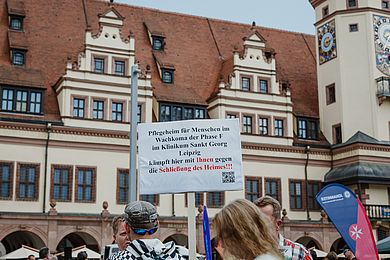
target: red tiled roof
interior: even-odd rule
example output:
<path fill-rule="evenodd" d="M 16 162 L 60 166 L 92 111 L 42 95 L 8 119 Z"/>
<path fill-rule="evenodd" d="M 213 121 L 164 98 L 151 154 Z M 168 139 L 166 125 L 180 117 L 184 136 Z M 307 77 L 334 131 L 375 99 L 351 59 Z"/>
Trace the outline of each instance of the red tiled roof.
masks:
<path fill-rule="evenodd" d="M 8 37 L 9 45 L 10 48 L 24 49 L 28 49 L 29 44 L 28 43 L 27 39 L 24 32 L 14 31 L 10 30 L 8 33 Z"/>
<path fill-rule="evenodd" d="M 44 83 L 42 72 L 38 70 L 31 69 L 27 69 L 23 67 L 11 67 L 0 65 L 0 83 L 3 84 L 25 87 L 41 88 L 43 89 L 45 88 Z"/>
<path fill-rule="evenodd" d="M 24 8 L 24 4 L 22 0 L 7 0 L 8 14 L 24 16 L 25 14 Z"/>
<path fill-rule="evenodd" d="M 87 21 L 93 33 L 99 32 L 98 15 L 105 13 L 112 5 L 124 18 L 124 24 L 121 35 L 125 38 L 131 33 L 135 36 L 136 60 L 140 62 L 141 69 L 145 69 L 147 65 L 151 66 L 154 93 L 158 101 L 163 101 L 207 105 L 206 100 L 213 92 L 219 81 L 223 60 L 229 59 L 232 55 L 235 45 L 242 49 L 243 38 L 251 33 L 251 25 L 235 23 L 224 21 L 174 13 L 164 12 L 153 9 L 129 6 L 124 4 L 111 4 L 107 2 L 92 0 L 45 0 L 45 4 L 38 4 L 34 1 L 24 1 L 24 8 L 26 15 L 24 22 L 25 35 L 28 42 L 27 61 L 26 67 L 41 70 L 43 74 L 44 85 L 47 89 L 45 99 L 45 116 L 51 119 L 55 118 L 59 119 L 59 112 L 56 97 L 52 87 L 59 78 L 65 73 L 66 63 L 68 59 L 76 63 L 78 55 L 84 48 L 85 31 L 87 27 Z M 260 27 L 254 27 L 267 41 L 267 46 L 274 49 L 276 53 L 277 71 L 278 79 L 288 80 L 291 84 L 292 98 L 294 105 L 294 112 L 299 115 L 318 117 L 318 108 L 316 80 L 315 45 L 314 36 Z M 174 65 L 174 84 L 164 84 L 159 76 L 151 45 L 147 33 L 146 25 L 152 31 L 157 31 L 165 36 L 163 59 Z M 0 0 L 0 10 L 1 14 L 0 31 L 1 35 L 0 46 L 0 64 L 10 66 L 7 36 L 8 26 L 6 0 Z M 88 13 L 84 13 L 84 3 Z M 8 0 L 9 3 L 17 0 Z"/>

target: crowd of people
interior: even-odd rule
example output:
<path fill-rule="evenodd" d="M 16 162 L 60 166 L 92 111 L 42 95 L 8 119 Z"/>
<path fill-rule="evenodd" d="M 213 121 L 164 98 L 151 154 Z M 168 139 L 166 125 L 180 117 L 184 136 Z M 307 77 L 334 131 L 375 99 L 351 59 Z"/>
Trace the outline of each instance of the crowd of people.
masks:
<path fill-rule="evenodd" d="M 269 196 L 264 196 L 253 202 L 243 199 L 235 200 L 227 205 L 214 216 L 213 223 L 216 233 L 217 244 L 215 248 L 222 259 L 290 260 L 316 260 L 317 256 L 314 250 L 309 251 L 302 245 L 283 237 L 279 232 L 282 224 L 280 202 Z M 156 208 L 151 203 L 144 201 L 135 201 L 126 205 L 123 215 L 114 218 L 112 227 L 114 242 L 118 244 L 119 252 L 110 256 L 109 260 L 127 260 L 132 259 L 136 260 L 149 259 L 189 259 L 188 249 L 178 246 L 173 242 L 164 243 L 155 237 L 159 227 L 159 222 Z M 349 260 L 355 259 L 352 252 L 348 249 L 344 251 L 345 258 Z M 338 259 L 336 252 L 330 252 L 325 259 L 330 260 Z"/>
<path fill-rule="evenodd" d="M 286 238 L 279 232 L 282 224 L 281 211 L 281 206 L 279 202 L 270 196 L 264 196 L 252 202 L 244 199 L 235 200 L 227 205 L 214 216 L 213 223 L 216 233 L 217 244 L 215 248 L 222 259 L 288 260 L 316 260 L 317 256 L 314 250 L 308 250 L 302 245 Z M 177 260 L 189 258 L 189 251 L 184 247 L 176 245 L 173 241 L 166 243 L 161 242 L 155 235 L 159 228 L 159 222 L 156 208 L 151 203 L 144 201 L 137 201 L 127 204 L 123 214 L 114 218 L 112 224 L 114 242 L 118 245 L 119 251 L 109 256 L 109 260 L 173 259 Z M 39 259 L 51 260 L 50 250 L 45 246 L 39 252 Z M 355 259 L 351 250 L 347 249 L 343 253 L 347 260 Z M 83 251 L 77 255 L 77 260 L 88 260 L 87 252 Z M 335 260 L 339 257 L 335 252 L 330 252 L 324 259 Z M 26 260 L 35 260 L 35 256 L 31 255 Z"/>

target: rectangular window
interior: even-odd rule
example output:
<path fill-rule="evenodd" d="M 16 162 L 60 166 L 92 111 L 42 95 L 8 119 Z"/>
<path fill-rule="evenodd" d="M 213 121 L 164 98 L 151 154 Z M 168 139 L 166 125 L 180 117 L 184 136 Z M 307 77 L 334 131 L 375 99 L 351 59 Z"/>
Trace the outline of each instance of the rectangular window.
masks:
<path fill-rule="evenodd" d="M 42 94 L 39 92 L 31 92 L 30 99 L 30 112 L 33 113 L 39 113 L 41 112 Z"/>
<path fill-rule="evenodd" d="M 241 80 L 241 89 L 244 91 L 250 91 L 250 78 L 248 77 L 242 77 Z"/>
<path fill-rule="evenodd" d="M 13 30 L 22 31 L 23 29 L 23 18 L 18 16 L 10 16 L 10 21 L 9 28 Z"/>
<path fill-rule="evenodd" d="M 141 123 L 142 121 L 142 105 L 137 105 L 137 123 Z"/>
<path fill-rule="evenodd" d="M 163 69 L 162 70 L 162 79 L 163 83 L 172 84 L 173 82 L 173 77 L 174 73 L 173 70 Z"/>
<path fill-rule="evenodd" d="M 25 64 L 25 51 L 19 50 L 13 50 L 11 51 L 12 59 L 12 63 L 13 65 L 22 66 Z"/>
<path fill-rule="evenodd" d="M 318 121 L 314 119 L 302 118 L 298 118 L 298 138 L 305 139 L 310 139 L 317 140 L 318 138 Z"/>
<path fill-rule="evenodd" d="M 222 208 L 225 203 L 225 199 L 224 192 L 208 192 L 207 195 L 207 206 L 210 208 Z"/>
<path fill-rule="evenodd" d="M 192 107 L 176 105 L 165 104 L 161 104 L 160 107 L 160 122 L 173 121 L 185 120 L 194 119 L 202 119 L 206 118 L 206 109 L 204 108 L 196 107 Z"/>
<path fill-rule="evenodd" d="M 76 179 L 75 190 L 76 188 L 75 195 L 75 201 L 78 202 L 85 202 L 90 203 L 95 202 L 96 190 L 96 170 L 95 168 L 91 168 L 77 167 L 76 170 L 76 176 L 75 181 Z"/>
<path fill-rule="evenodd" d="M 28 92 L 23 90 L 17 90 L 16 93 L 16 105 L 15 110 L 18 112 L 27 112 L 27 104 Z"/>
<path fill-rule="evenodd" d="M 119 60 L 115 60 L 114 65 L 114 73 L 117 75 L 123 75 L 121 76 L 125 75 L 125 61 Z"/>
<path fill-rule="evenodd" d="M 13 110 L 14 94 L 14 90 L 10 89 L 3 89 L 2 92 L 2 110 L 7 111 L 11 111 Z"/>
<path fill-rule="evenodd" d="M 331 85 L 326 86 L 326 91 L 327 105 L 337 102 L 336 101 L 335 84 L 331 84 Z"/>
<path fill-rule="evenodd" d="M 186 108 L 185 106 L 183 113 L 184 111 L 183 115 L 183 119 L 186 120 L 193 119 L 194 117 L 193 110 L 194 112 L 193 108 Z"/>
<path fill-rule="evenodd" d="M 284 128 L 283 123 L 284 123 L 282 119 L 275 119 L 274 122 L 274 135 L 276 136 L 280 136 L 280 137 L 284 136 Z"/>
<path fill-rule="evenodd" d="M 265 195 L 271 196 L 272 197 L 277 200 L 281 203 L 281 180 L 277 178 L 265 178 Z"/>
<path fill-rule="evenodd" d="M 117 173 L 117 204 L 126 204 L 128 201 L 128 184 L 129 170 L 125 169 L 119 169 Z"/>
<path fill-rule="evenodd" d="M 259 82 L 259 92 L 262 93 L 268 93 L 268 81 L 266 80 L 260 79 Z"/>
<path fill-rule="evenodd" d="M 150 203 L 156 206 L 160 205 L 159 204 L 159 195 L 155 194 L 147 194 L 143 195 L 140 195 L 140 200 L 149 202 Z"/>
<path fill-rule="evenodd" d="M 228 119 L 232 119 L 237 118 L 237 115 L 233 114 L 227 114 L 226 117 Z"/>
<path fill-rule="evenodd" d="M 357 1 L 359 0 L 346 0 L 347 2 L 347 8 L 354 8 L 358 7 L 358 3 Z"/>
<path fill-rule="evenodd" d="M 152 44 L 153 50 L 163 50 L 164 46 L 164 39 L 160 37 L 152 37 Z"/>
<path fill-rule="evenodd" d="M 18 164 L 17 181 L 17 186 L 16 195 L 18 200 L 25 200 L 34 201 L 38 200 L 39 188 L 39 165 L 23 164 Z"/>
<path fill-rule="evenodd" d="M 204 193 L 200 192 L 195 192 L 195 207 L 197 207 L 201 205 L 202 207 L 204 204 Z M 187 193 L 184 194 L 185 198 L 185 207 L 188 207 L 188 200 Z"/>
<path fill-rule="evenodd" d="M 84 99 L 74 98 L 73 101 L 73 116 L 75 117 L 84 118 L 85 101 Z"/>
<path fill-rule="evenodd" d="M 52 166 L 51 187 L 51 199 L 62 202 L 70 202 L 71 200 L 72 188 L 73 173 L 72 175 L 72 166 L 54 165 Z"/>
<path fill-rule="evenodd" d="M 320 210 L 320 207 L 315 198 L 315 197 L 320 190 L 321 188 L 321 182 L 313 181 L 308 181 L 307 189 L 308 202 L 308 206 L 310 210 Z"/>
<path fill-rule="evenodd" d="M 182 112 L 183 108 L 179 106 L 172 106 L 172 121 L 177 121 L 182 120 Z"/>
<path fill-rule="evenodd" d="M 334 144 L 338 144 L 342 143 L 342 132 L 341 125 L 339 124 L 334 126 L 333 127 L 333 142 Z"/>
<path fill-rule="evenodd" d="M 260 177 L 245 177 L 245 198 L 253 202 L 253 201 L 262 196 L 262 178 Z"/>
<path fill-rule="evenodd" d="M 112 105 L 112 121 L 115 121 L 122 122 L 123 118 L 123 103 L 113 102 Z"/>
<path fill-rule="evenodd" d="M 389 7 L 389 1 L 382 1 L 382 8 L 385 9 L 389 9 L 390 5 Z"/>
<path fill-rule="evenodd" d="M 203 109 L 195 108 L 195 119 L 204 119 L 206 118 L 205 113 L 205 109 Z"/>
<path fill-rule="evenodd" d="M 358 32 L 358 24 L 349 24 L 349 31 L 352 32 Z"/>
<path fill-rule="evenodd" d="M 259 120 L 258 125 L 259 123 L 259 134 L 262 135 L 267 135 L 269 134 L 268 127 L 268 118 L 264 118 L 260 117 Z"/>
<path fill-rule="evenodd" d="M 96 58 L 95 56 L 94 61 L 94 72 L 99 73 L 104 73 L 105 61 L 105 59 L 103 58 Z"/>
<path fill-rule="evenodd" d="M 12 195 L 13 191 L 12 187 L 13 185 L 13 163 L 4 162 L 0 162 L 0 199 L 3 200 L 7 200 L 12 199 Z"/>
<path fill-rule="evenodd" d="M 243 133 L 247 133 L 251 134 L 252 132 L 252 117 L 250 116 L 243 116 Z"/>
<path fill-rule="evenodd" d="M 103 120 L 104 118 L 104 101 L 96 100 L 94 100 L 93 103 L 93 119 Z"/>
<path fill-rule="evenodd" d="M 167 105 L 161 105 L 160 108 L 160 122 L 164 122 L 171 121 L 171 106 Z"/>
<path fill-rule="evenodd" d="M 323 7 L 322 12 L 322 16 L 325 17 L 329 14 L 329 8 L 330 7 L 327 6 Z"/>
<path fill-rule="evenodd" d="M 27 113 L 38 114 L 42 113 L 42 103 L 43 95 L 41 91 L 36 91 L 25 89 L 13 89 L 3 88 L 1 96 L 1 110 L 6 111 L 13 111 L 21 113 Z"/>
<path fill-rule="evenodd" d="M 303 209 L 302 192 L 302 181 L 296 180 L 290 180 L 290 208 L 293 209 Z"/>

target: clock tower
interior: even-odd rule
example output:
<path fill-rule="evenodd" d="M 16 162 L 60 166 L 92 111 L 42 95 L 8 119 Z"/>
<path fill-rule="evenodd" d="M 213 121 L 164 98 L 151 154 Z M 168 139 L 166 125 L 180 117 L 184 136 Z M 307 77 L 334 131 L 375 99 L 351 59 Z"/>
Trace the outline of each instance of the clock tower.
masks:
<path fill-rule="evenodd" d="M 379 140 L 390 141 L 390 92 L 389 88 L 390 76 L 390 0 L 309 0 L 316 12 L 316 36 L 318 89 L 321 129 L 328 141 L 332 144 L 344 142 L 359 131 Z"/>

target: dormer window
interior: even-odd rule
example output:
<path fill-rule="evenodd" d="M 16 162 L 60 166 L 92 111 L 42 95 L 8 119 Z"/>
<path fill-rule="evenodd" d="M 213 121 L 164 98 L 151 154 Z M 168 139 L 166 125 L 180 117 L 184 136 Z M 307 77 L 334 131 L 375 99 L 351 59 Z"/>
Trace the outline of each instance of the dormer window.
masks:
<path fill-rule="evenodd" d="M 10 16 L 10 21 L 9 28 L 13 30 L 17 30 L 19 31 L 23 30 L 23 18 L 19 16 Z"/>
<path fill-rule="evenodd" d="M 166 69 L 162 69 L 162 80 L 164 83 L 171 84 L 173 83 L 173 70 Z"/>
<path fill-rule="evenodd" d="M 104 66 L 105 61 L 104 63 L 104 58 L 99 57 L 95 57 L 94 60 L 94 72 L 99 73 L 104 73 L 104 69 L 105 65 Z"/>
<path fill-rule="evenodd" d="M 154 37 L 156 36 L 152 37 L 152 44 L 153 50 L 163 50 L 164 48 L 164 39 L 161 37 Z"/>
<path fill-rule="evenodd" d="M 21 66 L 25 65 L 25 51 L 13 49 L 11 52 L 12 62 L 13 65 Z"/>
<path fill-rule="evenodd" d="M 0 97 L 1 101 L 1 111 L 22 113 L 37 114 L 42 114 L 43 95 L 42 91 L 24 88 L 13 88 L 8 86 L 2 88 Z"/>

